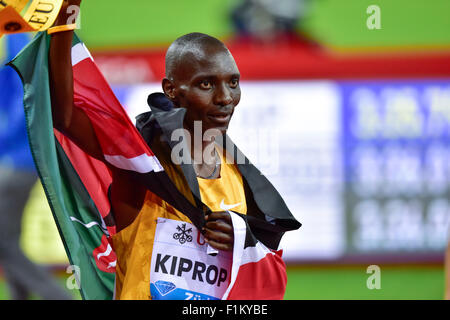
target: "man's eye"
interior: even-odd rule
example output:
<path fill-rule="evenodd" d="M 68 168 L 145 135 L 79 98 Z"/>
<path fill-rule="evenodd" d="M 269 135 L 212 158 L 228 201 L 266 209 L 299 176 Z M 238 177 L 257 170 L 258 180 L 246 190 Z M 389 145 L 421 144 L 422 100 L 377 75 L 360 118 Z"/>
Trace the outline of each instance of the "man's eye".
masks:
<path fill-rule="evenodd" d="M 238 86 L 239 82 L 239 80 L 237 79 L 233 79 L 230 81 L 230 85 L 232 88 L 236 88 Z"/>
<path fill-rule="evenodd" d="M 203 81 L 200 83 L 200 87 L 203 89 L 209 89 L 213 86 L 212 85 L 210 81 L 205 81 L 207 80 Z"/>

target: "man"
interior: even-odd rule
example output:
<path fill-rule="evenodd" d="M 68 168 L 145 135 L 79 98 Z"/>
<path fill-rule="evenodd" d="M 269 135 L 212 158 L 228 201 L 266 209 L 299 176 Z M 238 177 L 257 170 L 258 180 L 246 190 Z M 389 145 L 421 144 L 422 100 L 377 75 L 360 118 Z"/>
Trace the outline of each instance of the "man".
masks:
<path fill-rule="evenodd" d="M 249 191 L 254 185 L 258 185 L 259 177 L 253 183 L 247 176 L 255 175 L 253 167 L 249 169 L 252 173 L 244 176 L 240 167 L 226 161 L 230 152 L 223 142 L 227 140 L 226 132 L 235 108 L 240 101 L 239 71 L 231 54 L 222 42 L 212 37 L 198 33 L 190 34 L 179 38 L 169 47 L 166 57 L 166 76 L 162 82 L 164 94 L 155 94 L 148 97 L 152 112 L 138 118 L 140 131 L 154 152 L 172 182 L 183 195 L 200 208 L 207 207 L 206 223 L 197 237 L 197 245 L 193 239 L 195 232 L 189 218 L 169 203 L 149 190 L 143 183 L 127 170 L 121 169 L 105 160 L 95 129 L 88 115 L 75 105 L 74 100 L 71 54 L 73 31 L 52 33 L 49 53 L 50 85 L 53 122 L 55 127 L 92 157 L 103 162 L 111 172 L 110 201 L 117 231 L 112 240 L 117 257 L 116 276 L 116 299 L 131 299 L 166 298 L 173 288 L 172 278 L 182 278 L 188 271 L 193 284 L 187 283 L 182 293 L 188 296 L 210 299 L 220 299 L 225 293 L 230 276 L 232 260 L 228 251 L 233 251 L 234 239 L 233 219 L 229 210 L 254 218 L 255 236 L 276 247 L 283 233 L 277 230 L 275 237 L 267 230 L 276 225 L 275 218 L 271 221 L 266 221 L 264 213 L 259 209 L 261 201 Z M 168 235 L 167 226 L 173 225 L 178 229 L 172 236 L 182 245 L 178 249 L 166 248 L 160 239 Z M 285 213 L 291 224 L 285 230 L 297 229 L 299 225 L 276 194 L 276 200 L 271 205 Z M 178 150 L 172 136 L 178 129 L 184 132 L 181 144 L 183 163 L 176 163 L 174 151 Z M 186 258 L 176 256 L 186 251 L 186 242 L 196 251 L 203 251 L 204 241 L 214 249 L 207 249 L 211 256 L 193 254 Z M 81 0 L 66 1 L 55 25 L 65 25 L 69 18 L 65 9 L 68 5 L 80 5 Z M 199 144 L 187 138 L 196 136 L 196 124 L 201 123 L 200 136 L 210 136 Z M 163 254 L 170 249 L 176 253 L 169 255 Z M 181 299 L 183 295 L 172 295 Z"/>

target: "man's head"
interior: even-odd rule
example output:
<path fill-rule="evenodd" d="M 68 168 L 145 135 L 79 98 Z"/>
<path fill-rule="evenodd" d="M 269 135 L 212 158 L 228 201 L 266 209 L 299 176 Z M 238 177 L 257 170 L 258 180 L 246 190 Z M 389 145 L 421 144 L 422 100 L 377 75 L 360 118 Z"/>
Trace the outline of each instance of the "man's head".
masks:
<path fill-rule="evenodd" d="M 217 128 L 223 133 L 227 130 L 229 122 L 234 111 L 234 107 L 239 103 L 241 94 L 239 84 L 240 74 L 232 55 L 223 43 L 217 39 L 202 33 L 190 33 L 175 40 L 169 48 L 166 54 L 166 76 L 163 80 L 162 84 L 165 95 L 173 102 L 176 107 L 183 107 L 187 109 L 185 120 L 185 124 L 189 130 L 193 129 L 194 121 L 202 121 L 203 131 L 213 128 Z"/>

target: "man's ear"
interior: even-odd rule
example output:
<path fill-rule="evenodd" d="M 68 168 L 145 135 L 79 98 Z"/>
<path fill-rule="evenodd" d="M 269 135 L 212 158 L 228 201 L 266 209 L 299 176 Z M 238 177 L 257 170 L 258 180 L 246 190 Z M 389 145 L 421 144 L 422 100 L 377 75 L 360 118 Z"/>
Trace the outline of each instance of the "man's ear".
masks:
<path fill-rule="evenodd" d="M 164 78 L 162 81 L 162 87 L 165 95 L 174 103 L 176 102 L 176 90 L 175 86 L 171 80 L 167 78 Z"/>

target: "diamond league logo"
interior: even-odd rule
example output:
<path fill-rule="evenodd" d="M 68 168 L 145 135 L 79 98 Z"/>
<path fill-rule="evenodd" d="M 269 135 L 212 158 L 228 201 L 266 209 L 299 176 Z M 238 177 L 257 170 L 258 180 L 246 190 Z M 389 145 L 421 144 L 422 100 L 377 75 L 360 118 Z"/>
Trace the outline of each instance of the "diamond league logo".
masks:
<path fill-rule="evenodd" d="M 176 231 L 173 235 L 173 237 L 174 239 L 179 241 L 181 243 L 179 244 L 184 244 L 186 242 L 192 242 L 192 236 L 188 233 L 192 233 L 192 228 L 186 229 L 186 223 L 183 224 L 176 227 L 177 231 L 180 231 L 177 233 Z"/>
<path fill-rule="evenodd" d="M 155 282 L 155 286 L 161 295 L 164 296 L 176 289 L 176 285 L 174 283 L 166 281 L 159 280 Z"/>

